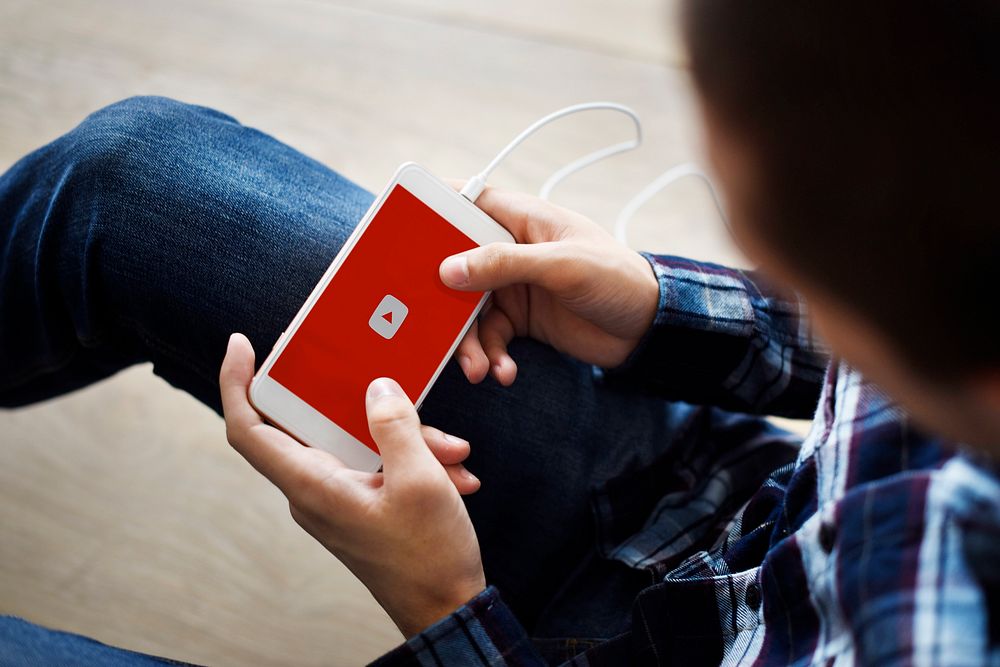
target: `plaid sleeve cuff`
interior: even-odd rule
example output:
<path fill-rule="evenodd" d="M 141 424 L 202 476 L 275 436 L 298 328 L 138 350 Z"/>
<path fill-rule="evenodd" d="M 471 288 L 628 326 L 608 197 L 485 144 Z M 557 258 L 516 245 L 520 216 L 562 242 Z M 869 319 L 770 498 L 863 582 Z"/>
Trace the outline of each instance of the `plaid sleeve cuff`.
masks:
<path fill-rule="evenodd" d="M 659 256 L 644 252 L 641 254 L 650 264 L 659 286 L 659 298 L 653 323 L 629 357 L 619 366 L 605 371 L 613 375 L 657 375 L 668 368 L 683 364 L 685 359 L 702 363 L 706 359 L 693 357 L 690 349 L 682 350 L 668 343 L 667 337 L 682 338 L 685 331 L 697 332 L 702 339 L 711 338 L 713 344 L 721 340 L 711 334 L 721 334 L 737 341 L 747 338 L 753 333 L 754 311 L 739 270 L 671 256 Z"/>
<path fill-rule="evenodd" d="M 659 301 L 653 324 L 623 365 L 603 371 L 609 382 L 656 393 L 670 399 L 713 405 L 745 412 L 762 412 L 797 417 L 812 417 L 828 360 L 825 353 L 811 336 L 801 300 L 795 294 L 782 294 L 754 274 L 714 264 L 677 257 L 642 254 L 650 264 L 659 285 Z"/>
<path fill-rule="evenodd" d="M 398 647 L 372 663 L 369 667 L 391 667 L 417 665 L 489 665 L 536 666 L 545 664 L 528 637 L 527 633 L 501 598 L 497 589 L 490 586 L 456 611 L 414 636 Z"/>

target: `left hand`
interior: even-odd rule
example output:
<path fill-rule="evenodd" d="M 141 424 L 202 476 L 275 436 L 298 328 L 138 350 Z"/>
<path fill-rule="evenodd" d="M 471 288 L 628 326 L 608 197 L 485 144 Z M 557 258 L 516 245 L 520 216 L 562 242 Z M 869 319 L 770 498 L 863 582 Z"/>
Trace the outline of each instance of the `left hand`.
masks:
<path fill-rule="evenodd" d="M 248 401 L 247 392 L 254 370 L 254 353 L 249 341 L 241 334 L 232 335 L 219 377 L 229 442 L 248 462 L 286 494 L 293 519 L 346 565 L 364 583 L 407 638 L 439 620 L 486 588 L 477 537 L 459 493 L 473 492 L 480 484 L 459 465 L 469 449 L 447 447 L 442 432 L 421 426 L 416 411 L 397 383 L 384 377 L 369 385 L 366 401 L 370 429 L 383 457 L 383 473 L 365 473 L 348 468 L 328 452 L 303 446 L 285 433 L 264 423 Z"/>

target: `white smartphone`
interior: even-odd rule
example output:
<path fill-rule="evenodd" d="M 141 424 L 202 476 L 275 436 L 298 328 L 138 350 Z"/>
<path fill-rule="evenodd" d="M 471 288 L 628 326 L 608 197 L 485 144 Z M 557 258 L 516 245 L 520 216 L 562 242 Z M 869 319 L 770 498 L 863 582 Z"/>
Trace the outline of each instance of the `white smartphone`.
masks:
<path fill-rule="evenodd" d="M 272 350 L 250 384 L 250 402 L 268 420 L 306 445 L 329 451 L 351 468 L 375 472 L 382 462 L 367 425 L 364 394 L 371 380 L 384 376 L 394 378 L 418 407 L 487 299 L 489 293 L 456 291 L 444 286 L 439 277 L 439 264 L 447 256 L 496 241 L 515 242 L 509 232 L 461 195 L 415 163 L 401 165 L 390 183 L 370 208 Z"/>

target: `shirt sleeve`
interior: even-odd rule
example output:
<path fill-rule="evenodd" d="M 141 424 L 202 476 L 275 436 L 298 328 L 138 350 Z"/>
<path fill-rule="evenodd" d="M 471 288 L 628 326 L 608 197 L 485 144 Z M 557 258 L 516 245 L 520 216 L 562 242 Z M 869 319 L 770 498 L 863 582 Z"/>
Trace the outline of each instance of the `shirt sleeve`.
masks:
<path fill-rule="evenodd" d="M 804 303 L 795 293 L 781 293 L 755 273 L 682 258 L 643 253 L 653 268 L 660 288 L 658 309 L 652 327 L 622 366 L 604 371 L 607 381 L 655 393 L 673 400 L 712 405 L 736 411 L 804 418 L 813 417 L 830 355 L 809 329 Z"/>
<path fill-rule="evenodd" d="M 398 647 L 372 663 L 369 667 L 403 667 L 423 665 L 478 665 L 524 667 L 534 667 L 546 664 L 534 647 L 523 627 L 503 601 L 495 587 L 491 586 L 448 616 L 414 636 Z"/>

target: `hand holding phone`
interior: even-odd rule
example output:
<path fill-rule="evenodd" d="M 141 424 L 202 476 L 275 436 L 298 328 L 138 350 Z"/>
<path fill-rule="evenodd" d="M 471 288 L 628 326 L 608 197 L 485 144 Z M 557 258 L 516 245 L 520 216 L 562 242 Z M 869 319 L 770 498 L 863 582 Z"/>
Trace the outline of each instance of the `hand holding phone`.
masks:
<path fill-rule="evenodd" d="M 486 588 L 476 535 L 459 493 L 478 489 L 478 482 L 464 478 L 457 460 L 468 454 L 468 444 L 463 448 L 445 442 L 440 432 L 420 425 L 414 406 L 394 380 L 378 379 L 365 389 L 366 422 L 384 458 L 383 472 L 362 472 L 348 468 L 333 455 L 320 449 L 305 447 L 285 433 L 265 423 L 246 399 L 254 365 L 253 350 L 245 336 L 233 335 L 219 376 L 228 437 L 232 446 L 286 495 L 293 518 L 360 578 L 408 638 L 444 616 Z"/>
<path fill-rule="evenodd" d="M 651 326 L 659 301 L 659 286 L 650 264 L 641 255 L 615 240 L 608 232 L 584 216 L 528 194 L 487 188 L 475 203 L 512 233 L 518 244 L 497 243 L 459 253 L 446 259 L 439 268 L 443 282 L 453 289 L 473 291 L 494 290 L 489 311 L 468 332 L 455 352 L 460 364 L 470 382 L 481 382 L 489 372 L 505 386 L 514 381 L 517 366 L 506 350 L 513 336 L 530 336 L 580 360 L 608 368 L 622 364 Z"/>

